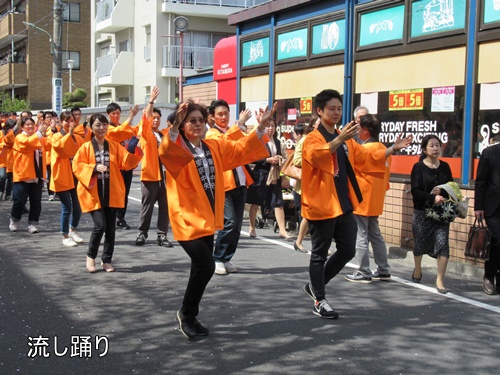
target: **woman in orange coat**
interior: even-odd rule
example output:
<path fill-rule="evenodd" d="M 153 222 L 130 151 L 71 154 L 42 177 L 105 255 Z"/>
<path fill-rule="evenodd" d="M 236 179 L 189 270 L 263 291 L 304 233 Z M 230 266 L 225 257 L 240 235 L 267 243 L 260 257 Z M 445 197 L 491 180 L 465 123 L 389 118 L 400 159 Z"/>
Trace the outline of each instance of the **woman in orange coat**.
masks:
<path fill-rule="evenodd" d="M 111 262 L 114 250 L 115 238 L 116 210 L 124 207 L 125 186 L 119 170 L 130 170 L 136 167 L 142 158 L 142 151 L 134 144 L 130 144 L 127 150 L 119 144 L 105 139 L 109 124 L 106 117 L 95 113 L 90 120 L 90 125 L 94 136 L 91 141 L 84 143 L 79 149 L 73 159 L 72 166 L 74 174 L 78 180 L 77 193 L 81 207 L 83 212 L 90 212 L 94 222 L 94 226 L 89 243 L 86 265 L 88 271 L 92 273 L 96 271 L 95 260 L 102 237 L 105 233 L 104 249 L 101 258 L 101 267 L 107 272 L 114 272 Z"/>
<path fill-rule="evenodd" d="M 264 128 L 277 105 L 273 106 L 273 110 L 264 114 L 256 131 L 236 141 L 222 138 L 202 140 L 207 116 L 205 108 L 195 103 L 181 103 L 177 110 L 174 123 L 160 145 L 159 152 L 160 157 L 167 170 L 167 192 L 170 222 L 174 236 L 192 260 L 191 271 L 182 306 L 177 313 L 181 332 L 189 338 L 199 335 L 207 335 L 209 331 L 196 320 L 199 310 L 199 305 L 206 286 L 214 274 L 215 266 L 213 255 L 215 231 L 224 228 L 224 208 L 225 194 L 223 172 L 269 155 L 265 146 L 268 140 Z"/>
<path fill-rule="evenodd" d="M 76 190 L 76 183 L 71 166 L 71 160 L 84 142 L 83 138 L 73 133 L 76 125 L 73 115 L 68 111 L 60 114 L 61 128 L 59 132 L 52 134 L 50 141 L 52 146 L 51 153 L 51 167 L 50 190 L 54 191 L 58 196 L 60 200 L 62 209 L 60 221 L 63 238 L 62 242 L 64 246 L 72 247 L 84 241 L 76 231 L 81 215 L 81 209 Z M 70 225 L 70 216 L 71 218 L 71 228 Z"/>
<path fill-rule="evenodd" d="M 21 124 L 22 132 L 16 136 L 12 150 L 13 156 L 13 203 L 9 228 L 12 232 L 16 232 L 22 215 L 24 207 L 29 197 L 30 203 L 28 224 L 28 232 L 33 234 L 38 232 L 37 226 L 41 212 L 42 188 L 46 176 L 45 145 L 46 141 L 45 136 L 46 125 L 39 126 L 37 131 L 35 131 L 36 126 L 33 119 L 27 117 L 22 119 Z"/>

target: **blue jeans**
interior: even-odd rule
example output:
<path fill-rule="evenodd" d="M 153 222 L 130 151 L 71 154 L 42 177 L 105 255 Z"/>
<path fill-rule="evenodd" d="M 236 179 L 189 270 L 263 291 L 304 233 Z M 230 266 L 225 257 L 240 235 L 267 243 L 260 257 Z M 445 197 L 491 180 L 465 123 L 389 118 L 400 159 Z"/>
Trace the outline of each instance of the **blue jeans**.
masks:
<path fill-rule="evenodd" d="M 75 188 L 69 190 L 60 192 L 57 193 L 59 197 L 61 204 L 62 210 L 60 219 L 61 233 L 65 235 L 69 234 L 70 224 L 70 216 L 71 218 L 71 228 L 77 229 L 81 216 L 81 209 L 76 190 Z"/>
<path fill-rule="evenodd" d="M 13 183 L 12 185 L 12 172 L 7 173 L 6 168 L 7 167 L 4 167 L 0 168 L 0 195 L 5 192 L 5 197 L 10 197 L 11 195 Z"/>
<path fill-rule="evenodd" d="M 230 261 L 234 255 L 239 241 L 242 224 L 247 192 L 246 186 L 242 186 L 225 192 L 224 217 L 224 229 L 218 231 L 213 258 L 215 261 L 225 263 Z"/>

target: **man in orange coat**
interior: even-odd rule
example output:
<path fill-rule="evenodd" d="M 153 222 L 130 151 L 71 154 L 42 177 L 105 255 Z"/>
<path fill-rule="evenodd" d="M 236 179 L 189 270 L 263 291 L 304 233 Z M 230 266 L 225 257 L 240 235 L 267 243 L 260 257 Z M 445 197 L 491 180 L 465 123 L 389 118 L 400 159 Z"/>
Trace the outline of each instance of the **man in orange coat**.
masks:
<path fill-rule="evenodd" d="M 243 218 L 247 194 L 247 188 L 254 182 L 246 166 L 239 166 L 231 170 L 224 171 L 224 187 L 225 191 L 224 214 L 224 228 L 218 231 L 214 252 L 215 267 L 215 274 L 222 275 L 237 272 L 237 268 L 230 262 L 235 253 L 239 241 Z M 226 139 L 237 140 L 245 136 L 246 129 L 245 122 L 251 117 L 251 110 L 244 111 L 240 120 L 237 124 L 229 128 L 230 112 L 228 103 L 224 100 L 217 100 L 212 102 L 209 108 L 210 114 L 214 121 L 214 126 L 207 131 L 205 137 L 207 139 Z"/>
<path fill-rule="evenodd" d="M 310 282 L 303 286 L 303 291 L 314 300 L 313 313 L 323 318 L 336 319 L 338 315 L 327 302 L 325 294 L 325 285 L 342 270 L 346 263 L 355 256 L 357 227 L 353 212 L 363 199 L 353 170 L 383 176 L 385 170 L 386 158 L 411 143 L 411 136 L 404 139 L 399 137 L 394 145 L 385 150 L 369 151 L 351 138 L 357 137 L 358 127 L 355 122 L 350 122 L 339 131 L 337 127 L 340 122 L 342 114 L 342 98 L 336 90 L 324 90 L 315 97 L 315 107 L 321 122 L 316 130 L 308 134 L 303 146 L 302 175 L 302 214 L 309 222 L 312 246 L 309 269 Z M 337 251 L 327 260 L 328 251 L 333 237 L 336 241 Z"/>
<path fill-rule="evenodd" d="M 385 195 L 389 187 L 390 168 L 391 156 L 386 160 L 385 172 L 383 178 L 364 173 L 358 173 L 357 178 L 363 198 L 363 202 L 354 210 L 354 215 L 357 225 L 356 257 L 359 263 L 359 268 L 352 274 L 345 275 L 346 280 L 361 283 L 371 283 L 372 279 L 377 280 L 389 281 L 391 279 L 390 270 L 387 257 L 387 249 L 383 236 L 381 235 L 378 220 L 378 216 L 383 213 Z M 370 151 L 379 150 L 385 150 L 386 148 L 382 143 L 378 141 L 381 129 L 380 122 L 374 115 L 367 114 L 360 117 L 358 123 L 360 127 L 357 141 Z M 369 266 L 369 242 L 371 242 L 375 261 L 378 267 L 376 272 L 372 273 Z"/>

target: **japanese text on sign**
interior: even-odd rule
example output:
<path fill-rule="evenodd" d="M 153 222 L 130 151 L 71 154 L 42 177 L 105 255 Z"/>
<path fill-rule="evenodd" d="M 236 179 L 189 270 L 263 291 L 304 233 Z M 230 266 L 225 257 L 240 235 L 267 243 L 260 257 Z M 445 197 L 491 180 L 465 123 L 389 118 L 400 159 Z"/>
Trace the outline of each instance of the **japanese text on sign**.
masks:
<path fill-rule="evenodd" d="M 312 98 L 301 98 L 300 101 L 300 113 L 303 114 L 311 114 L 312 112 Z"/>
<path fill-rule="evenodd" d="M 423 109 L 424 95 L 424 89 L 415 89 L 413 90 L 398 90 L 389 92 L 389 110 L 393 111 L 402 110 L 416 110 Z"/>

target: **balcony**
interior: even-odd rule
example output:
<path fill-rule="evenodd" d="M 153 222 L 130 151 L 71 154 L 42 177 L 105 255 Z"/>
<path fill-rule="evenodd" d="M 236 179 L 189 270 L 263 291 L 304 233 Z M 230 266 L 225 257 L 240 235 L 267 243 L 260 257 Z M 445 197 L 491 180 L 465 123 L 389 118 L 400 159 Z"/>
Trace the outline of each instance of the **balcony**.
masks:
<path fill-rule="evenodd" d="M 115 4 L 115 0 L 103 0 L 96 4 L 96 31 L 103 33 L 114 33 L 134 26 L 134 2 L 129 0 L 118 0 Z"/>
<path fill-rule="evenodd" d="M 27 74 L 27 70 L 26 63 L 6 63 L 1 65 L 0 66 L 0 90 L 4 90 L 14 88 L 28 86 Z"/>
<path fill-rule="evenodd" d="M 21 22 L 26 21 L 26 15 L 23 13 L 10 13 L 0 16 L 0 48 L 1 49 L 11 44 L 12 40 L 16 43 L 20 40 L 27 38 L 27 33 L 19 35 L 27 27 Z"/>
<path fill-rule="evenodd" d="M 128 85 L 133 85 L 134 73 L 134 53 L 129 51 L 125 52 L 121 52 L 118 54 L 109 55 L 102 57 L 96 59 L 96 76 L 99 86 L 114 87 Z"/>
<path fill-rule="evenodd" d="M 249 8 L 269 1 L 271 0 L 163 0 L 162 9 L 162 13 L 173 13 L 177 15 L 202 17 L 217 18 L 227 18 L 228 15 L 234 13 L 242 9 Z"/>
<path fill-rule="evenodd" d="M 184 76 L 192 76 L 197 74 L 199 70 L 204 70 L 213 67 L 214 48 L 204 47 L 196 47 L 184 46 L 183 51 L 183 62 Z M 178 70 L 180 65 L 180 46 L 174 45 L 165 45 L 163 48 L 163 58 L 162 77 L 175 77 L 179 74 Z"/>

